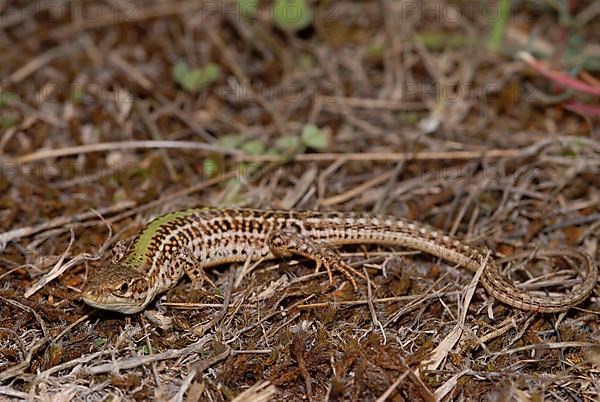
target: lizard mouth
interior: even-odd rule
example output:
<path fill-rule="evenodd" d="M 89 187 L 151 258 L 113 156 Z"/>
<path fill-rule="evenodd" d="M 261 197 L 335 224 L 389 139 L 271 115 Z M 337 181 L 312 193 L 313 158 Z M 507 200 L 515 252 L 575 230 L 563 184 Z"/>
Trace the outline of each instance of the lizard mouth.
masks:
<path fill-rule="evenodd" d="M 125 314 L 131 314 L 136 313 L 142 310 L 144 306 L 133 302 L 131 300 L 120 298 L 113 296 L 98 297 L 91 293 L 84 290 L 82 293 L 82 300 L 91 307 L 118 312 Z"/>

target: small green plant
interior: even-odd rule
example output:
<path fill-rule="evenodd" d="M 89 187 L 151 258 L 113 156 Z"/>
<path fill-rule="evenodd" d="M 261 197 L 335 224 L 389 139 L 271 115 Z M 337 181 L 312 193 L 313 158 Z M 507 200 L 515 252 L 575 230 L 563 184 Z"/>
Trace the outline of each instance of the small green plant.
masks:
<path fill-rule="evenodd" d="M 253 155 L 259 155 L 264 153 L 265 151 L 265 147 L 263 143 L 257 140 L 251 140 L 247 142 L 246 142 L 241 146 L 241 150 L 248 154 Z"/>
<path fill-rule="evenodd" d="M 502 46 L 510 11 L 511 5 L 511 0 L 499 0 L 497 7 L 499 14 L 495 20 L 492 25 L 492 29 L 490 37 L 488 44 L 490 49 L 496 52 L 500 50 Z"/>
<path fill-rule="evenodd" d="M 302 141 L 306 146 L 320 150 L 327 148 L 329 144 L 329 132 L 330 131 L 318 128 L 315 124 L 305 124 L 302 130 L 301 137 Z"/>
<path fill-rule="evenodd" d="M 100 348 L 105 345 L 108 341 L 108 339 L 106 338 L 96 338 L 94 342 L 95 346 L 98 348 Z"/>
<path fill-rule="evenodd" d="M 204 68 L 196 68 L 190 69 L 186 63 L 182 61 L 178 61 L 173 68 L 172 74 L 173 78 L 181 87 L 190 92 L 197 92 L 202 89 L 203 86 L 213 82 L 217 79 L 220 73 L 220 69 L 218 65 L 211 63 L 207 64 Z"/>
<path fill-rule="evenodd" d="M 144 355 L 148 355 L 150 352 L 148 345 L 144 344 L 143 345 L 139 345 L 135 348 L 136 352 L 140 352 Z"/>
<path fill-rule="evenodd" d="M 279 150 L 285 153 L 294 153 L 299 150 L 301 146 L 301 142 L 298 136 L 289 135 L 285 135 L 278 138 L 275 143 L 275 147 Z"/>
<path fill-rule="evenodd" d="M 273 9 L 273 23 L 279 28 L 286 31 L 293 32 L 306 28 L 312 23 L 314 13 L 312 9 L 305 0 L 276 0 Z"/>
<path fill-rule="evenodd" d="M 251 20 L 255 18 L 258 13 L 259 9 L 259 0 L 237 0 L 237 4 L 238 10 L 240 14 L 243 18 L 247 20 Z"/>

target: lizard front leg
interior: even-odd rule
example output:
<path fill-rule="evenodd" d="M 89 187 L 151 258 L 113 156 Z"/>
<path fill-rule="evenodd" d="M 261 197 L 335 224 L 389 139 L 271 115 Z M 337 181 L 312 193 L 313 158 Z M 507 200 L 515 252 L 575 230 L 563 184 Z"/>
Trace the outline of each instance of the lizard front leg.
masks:
<path fill-rule="evenodd" d="M 181 264 L 181 267 L 187 276 L 191 279 L 193 288 L 200 289 L 205 281 L 209 282 L 214 288 L 216 286 L 205 273 L 204 268 L 200 261 L 196 257 L 190 248 L 184 246 L 178 253 L 175 263 L 177 264 Z"/>
<path fill-rule="evenodd" d="M 276 256 L 289 257 L 294 254 L 302 256 L 314 260 L 316 264 L 315 272 L 318 272 L 322 265 L 326 268 L 329 278 L 330 283 L 333 283 L 332 270 L 341 271 L 351 283 L 354 289 L 358 289 L 354 277 L 354 275 L 366 280 L 364 275 L 343 261 L 341 257 L 337 252 L 327 245 L 315 241 L 298 233 L 289 231 L 274 231 L 267 237 L 267 244 L 272 254 Z"/>

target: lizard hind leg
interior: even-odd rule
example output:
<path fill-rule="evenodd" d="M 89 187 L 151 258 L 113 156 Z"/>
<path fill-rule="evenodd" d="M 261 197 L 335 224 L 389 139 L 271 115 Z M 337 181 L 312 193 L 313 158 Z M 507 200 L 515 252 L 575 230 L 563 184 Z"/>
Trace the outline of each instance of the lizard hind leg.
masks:
<path fill-rule="evenodd" d="M 267 243 L 272 254 L 278 256 L 288 257 L 294 254 L 299 255 L 314 260 L 316 264 L 315 272 L 318 272 L 321 266 L 325 267 L 328 274 L 330 283 L 333 283 L 332 270 L 336 270 L 342 273 L 351 283 L 354 289 L 357 289 L 355 276 L 365 279 L 364 275 L 343 261 L 340 255 L 334 250 L 326 244 L 320 243 L 298 233 L 289 231 L 274 231 L 267 237 Z"/>

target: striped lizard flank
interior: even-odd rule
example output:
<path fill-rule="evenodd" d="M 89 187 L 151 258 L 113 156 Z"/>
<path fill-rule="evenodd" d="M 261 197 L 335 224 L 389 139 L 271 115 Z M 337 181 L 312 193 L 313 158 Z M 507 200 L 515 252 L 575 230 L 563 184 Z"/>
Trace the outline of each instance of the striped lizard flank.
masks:
<path fill-rule="evenodd" d="M 166 214 L 151 221 L 135 238 L 127 248 L 122 243 L 115 247 L 115 257 L 112 263 L 104 265 L 91 276 L 82 292 L 83 301 L 94 307 L 128 313 L 140 312 L 159 294 L 173 287 L 185 274 L 195 281 L 201 278 L 203 269 L 217 265 L 248 260 L 271 259 L 296 254 L 315 260 L 317 267 L 325 266 L 331 281 L 331 270 L 341 271 L 356 289 L 355 277 L 364 277 L 361 273 L 345 263 L 331 247 L 348 244 L 375 244 L 399 246 L 428 253 L 475 272 L 484 261 L 487 251 L 470 246 L 437 230 L 417 222 L 393 217 L 354 213 L 212 208 L 196 208 Z M 492 297 L 517 308 L 538 312 L 553 312 L 564 311 L 586 299 L 595 287 L 598 274 L 596 265 L 588 254 L 570 248 L 539 252 L 539 256 L 563 256 L 579 260 L 582 267 L 582 282 L 573 292 L 559 297 L 535 294 L 519 289 L 502 275 L 500 268 L 490 255 L 480 281 Z"/>

